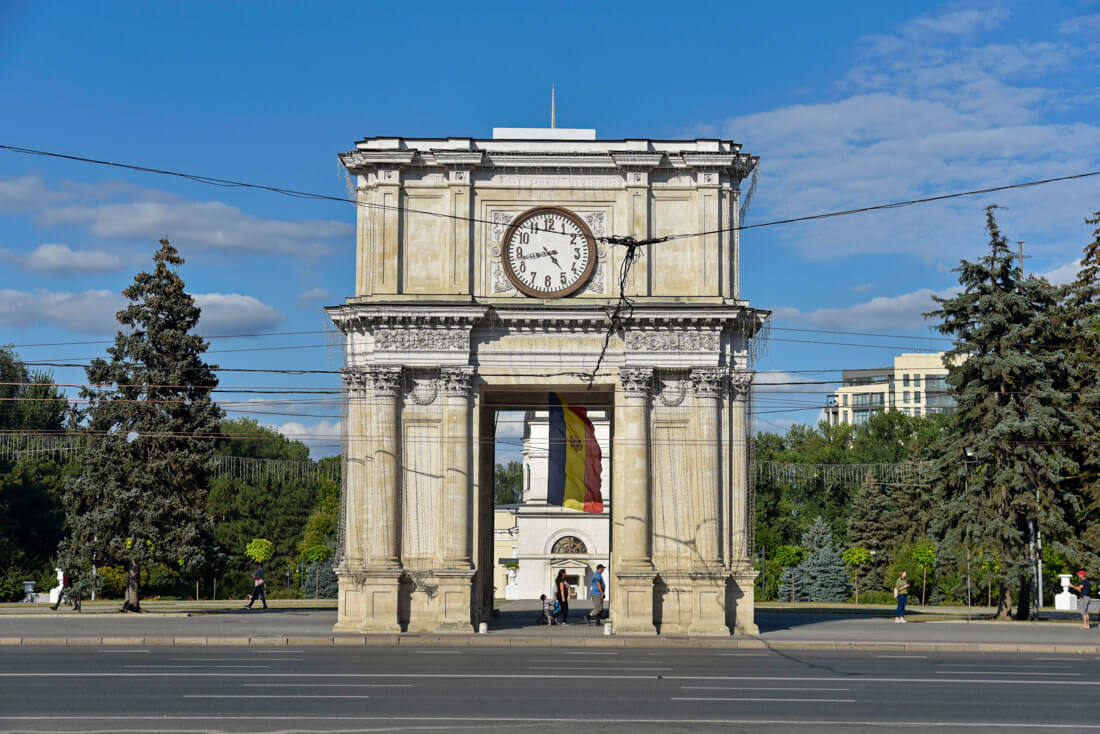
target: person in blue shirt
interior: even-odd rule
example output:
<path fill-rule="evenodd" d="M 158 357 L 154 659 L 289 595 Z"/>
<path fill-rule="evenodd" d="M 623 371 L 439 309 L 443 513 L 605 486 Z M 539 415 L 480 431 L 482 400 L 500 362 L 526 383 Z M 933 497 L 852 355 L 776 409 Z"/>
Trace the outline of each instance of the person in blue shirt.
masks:
<path fill-rule="evenodd" d="M 601 618 L 606 595 L 606 586 L 603 575 L 604 568 L 604 564 L 598 564 L 591 580 L 590 593 L 593 605 L 591 611 L 586 617 L 586 623 L 593 622 L 597 624 L 602 624 Z"/>

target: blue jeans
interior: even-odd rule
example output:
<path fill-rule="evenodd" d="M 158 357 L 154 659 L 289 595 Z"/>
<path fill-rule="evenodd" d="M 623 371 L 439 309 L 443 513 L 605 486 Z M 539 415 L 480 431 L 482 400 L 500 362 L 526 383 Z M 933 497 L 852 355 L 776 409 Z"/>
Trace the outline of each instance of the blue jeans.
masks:
<path fill-rule="evenodd" d="M 909 594 L 902 593 L 897 595 L 897 605 L 895 613 L 895 617 L 904 617 L 906 605 Z"/>

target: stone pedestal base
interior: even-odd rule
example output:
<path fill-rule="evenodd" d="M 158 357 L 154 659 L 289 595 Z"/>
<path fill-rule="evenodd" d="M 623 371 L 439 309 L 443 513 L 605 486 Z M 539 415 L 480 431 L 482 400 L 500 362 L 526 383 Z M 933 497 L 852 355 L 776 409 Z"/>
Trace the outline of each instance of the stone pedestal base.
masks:
<path fill-rule="evenodd" d="M 645 569 L 636 571 L 630 570 L 616 572 L 617 588 L 610 601 L 610 616 L 615 634 L 655 634 L 657 630 L 654 624 L 654 571 Z"/>
<path fill-rule="evenodd" d="M 338 619 L 334 628 L 334 632 L 373 633 L 377 632 L 392 633 L 401 631 L 398 615 L 400 580 L 401 571 L 397 569 L 377 570 L 361 570 L 339 569 L 338 573 L 339 593 Z"/>
<path fill-rule="evenodd" d="M 759 630 L 754 621 L 754 581 L 759 573 L 749 564 L 745 564 L 740 568 L 736 569 L 728 581 L 726 592 L 727 623 L 733 634 L 742 635 L 759 635 Z"/>
<path fill-rule="evenodd" d="M 728 575 L 699 575 L 691 579 L 692 618 L 687 634 L 713 636 L 730 635 L 730 629 L 727 625 L 727 587 Z"/>
<path fill-rule="evenodd" d="M 421 633 L 471 633 L 475 631 L 471 618 L 473 569 L 452 571 L 436 570 L 430 575 L 410 584 L 409 619 L 407 631 Z"/>

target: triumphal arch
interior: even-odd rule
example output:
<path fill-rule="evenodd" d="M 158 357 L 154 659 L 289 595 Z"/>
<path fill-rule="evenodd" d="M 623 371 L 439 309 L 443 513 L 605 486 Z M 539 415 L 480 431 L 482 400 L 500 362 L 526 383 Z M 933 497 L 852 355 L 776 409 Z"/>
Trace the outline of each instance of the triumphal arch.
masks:
<path fill-rule="evenodd" d="M 597 407 L 611 413 L 610 477 L 602 477 L 611 505 L 610 617 L 615 634 L 721 634 L 754 632 L 746 409 L 750 384 L 749 343 L 766 316 L 740 297 L 738 216 L 741 183 L 758 162 L 729 140 L 599 140 L 592 130 L 498 128 L 491 139 L 367 137 L 339 158 L 354 180 L 358 206 L 355 294 L 326 311 L 345 336 L 346 438 L 337 632 L 474 631 L 481 621 L 492 625 L 494 420 L 500 409 L 546 408 L 552 394 L 571 405 Z M 614 238 L 650 239 L 692 234 L 633 249 Z"/>

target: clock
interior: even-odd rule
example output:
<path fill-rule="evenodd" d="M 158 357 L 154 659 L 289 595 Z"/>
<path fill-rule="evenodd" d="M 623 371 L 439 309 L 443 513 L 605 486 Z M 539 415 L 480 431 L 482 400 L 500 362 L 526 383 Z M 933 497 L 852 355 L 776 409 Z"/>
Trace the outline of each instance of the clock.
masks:
<path fill-rule="evenodd" d="M 587 282 L 596 266 L 596 248 L 595 239 L 586 223 L 574 213 L 559 207 L 538 207 L 523 213 L 512 222 L 505 233 L 501 246 L 501 259 L 505 275 L 519 291 L 529 296 L 541 298 L 553 298 L 567 296 L 577 291 Z"/>

